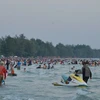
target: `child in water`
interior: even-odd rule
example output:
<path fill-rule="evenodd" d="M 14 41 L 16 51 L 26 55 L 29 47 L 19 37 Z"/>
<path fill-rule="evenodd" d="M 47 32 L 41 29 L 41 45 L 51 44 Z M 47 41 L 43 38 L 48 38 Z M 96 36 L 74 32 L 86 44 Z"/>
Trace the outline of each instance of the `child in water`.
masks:
<path fill-rule="evenodd" d="M 11 72 L 7 75 L 10 76 L 17 76 L 17 74 L 15 74 L 15 73 L 12 63 L 10 66 L 10 70 Z"/>

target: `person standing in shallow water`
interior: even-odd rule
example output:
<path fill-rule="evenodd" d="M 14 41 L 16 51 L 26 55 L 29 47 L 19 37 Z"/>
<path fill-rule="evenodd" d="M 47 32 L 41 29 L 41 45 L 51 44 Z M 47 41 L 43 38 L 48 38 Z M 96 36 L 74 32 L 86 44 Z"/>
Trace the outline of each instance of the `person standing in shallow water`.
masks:
<path fill-rule="evenodd" d="M 82 63 L 83 64 L 82 71 L 83 79 L 87 84 L 89 77 L 91 80 L 92 76 L 92 73 L 89 67 L 88 66 L 88 61 L 85 62 L 84 60 Z"/>
<path fill-rule="evenodd" d="M 6 67 L 7 65 L 7 70 L 9 70 L 9 65 L 10 63 L 8 59 L 7 58 Z"/>
<path fill-rule="evenodd" d="M 17 65 L 17 69 L 20 70 L 21 64 L 20 60 L 18 60 Z"/>
<path fill-rule="evenodd" d="M 6 75 L 7 71 L 5 67 L 4 66 L 4 62 L 2 61 L 0 61 L 0 87 L 2 84 L 2 80 L 3 82 L 6 78 Z"/>

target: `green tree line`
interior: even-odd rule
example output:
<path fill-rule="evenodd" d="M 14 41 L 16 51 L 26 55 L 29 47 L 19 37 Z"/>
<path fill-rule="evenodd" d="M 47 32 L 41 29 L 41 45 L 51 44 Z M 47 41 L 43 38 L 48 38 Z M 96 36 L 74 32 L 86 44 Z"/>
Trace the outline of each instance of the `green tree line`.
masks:
<path fill-rule="evenodd" d="M 51 57 L 53 56 L 68 57 L 72 57 L 89 58 L 99 58 L 100 56 L 100 49 L 92 49 L 90 46 L 86 45 L 63 45 L 62 43 L 58 43 L 55 47 L 51 42 L 43 42 L 42 40 L 38 39 L 30 38 L 32 39 L 28 39 L 23 35 L 25 34 L 20 34 L 18 37 L 17 35 L 13 37 L 9 36 L 1 37 L 0 40 L 0 55 L 3 55 L 7 57 L 10 56 L 28 57 L 35 57 L 40 56 L 44 57 L 47 56 Z"/>

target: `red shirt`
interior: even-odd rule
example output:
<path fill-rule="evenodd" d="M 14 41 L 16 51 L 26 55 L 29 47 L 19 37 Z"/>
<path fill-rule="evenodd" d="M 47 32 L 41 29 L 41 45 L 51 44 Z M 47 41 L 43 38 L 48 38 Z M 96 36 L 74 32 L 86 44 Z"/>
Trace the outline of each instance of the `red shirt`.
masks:
<path fill-rule="evenodd" d="M 6 80 L 6 75 L 7 71 L 5 67 L 0 65 L 0 75 L 2 75 Z"/>

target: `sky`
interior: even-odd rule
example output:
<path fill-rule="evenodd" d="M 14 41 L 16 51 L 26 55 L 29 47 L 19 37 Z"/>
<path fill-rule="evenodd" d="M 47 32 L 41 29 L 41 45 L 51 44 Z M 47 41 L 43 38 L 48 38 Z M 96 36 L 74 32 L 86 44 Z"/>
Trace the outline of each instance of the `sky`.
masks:
<path fill-rule="evenodd" d="M 23 34 L 27 37 L 25 38 L 32 39 L 30 38 L 40 39 L 45 42 L 52 42 L 52 43 L 54 46 L 59 43 L 61 43 L 65 45 L 73 45 L 82 44 L 89 45 L 91 48 L 96 49 L 100 49 L 100 0 L 0 0 L 0 37 L 4 37 L 8 35 L 13 36 Z"/>

